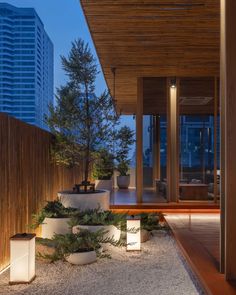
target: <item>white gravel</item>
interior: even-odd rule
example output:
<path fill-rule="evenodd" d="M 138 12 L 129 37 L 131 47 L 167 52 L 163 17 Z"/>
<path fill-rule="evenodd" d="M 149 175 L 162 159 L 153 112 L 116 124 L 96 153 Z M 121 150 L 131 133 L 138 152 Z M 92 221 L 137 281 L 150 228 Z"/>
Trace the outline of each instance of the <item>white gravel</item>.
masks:
<path fill-rule="evenodd" d="M 61 294 L 66 295 L 122 295 L 126 294 L 139 295 L 189 295 L 202 294 L 196 288 L 189 274 L 184 266 L 183 260 L 178 251 L 174 240 L 171 235 L 163 231 L 157 231 L 151 240 L 143 244 L 141 253 L 127 251 L 123 248 L 112 248 L 110 251 L 112 255 L 112 259 L 99 259 L 97 263 L 84 266 L 73 266 L 66 262 L 59 261 L 53 264 L 50 264 L 38 261 L 36 267 L 36 279 L 29 285 L 26 284 L 9 286 L 9 273 L 8 271 L 0 276 L 0 294 L 8 294 L 57 295 Z"/>

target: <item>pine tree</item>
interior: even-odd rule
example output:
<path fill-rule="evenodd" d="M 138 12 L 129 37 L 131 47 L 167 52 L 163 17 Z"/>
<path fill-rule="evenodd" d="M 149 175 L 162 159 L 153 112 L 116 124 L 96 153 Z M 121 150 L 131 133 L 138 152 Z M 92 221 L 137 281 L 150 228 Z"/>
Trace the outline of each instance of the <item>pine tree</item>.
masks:
<path fill-rule="evenodd" d="M 95 96 L 95 82 L 98 71 L 96 61 L 89 48 L 88 44 L 86 44 L 80 39 L 73 42 L 71 50 L 68 57 L 62 56 L 62 65 L 68 77 L 68 83 L 57 90 L 56 101 L 56 106 L 50 106 L 50 114 L 46 119 L 51 131 L 54 135 L 55 139 L 52 149 L 52 154 L 57 164 L 62 164 L 71 167 L 77 165 L 82 165 L 84 172 L 84 176 L 83 183 L 88 184 L 90 170 L 98 152 L 102 148 L 110 148 L 112 144 L 114 125 L 117 121 L 117 117 L 113 105 L 112 99 L 107 90 L 99 96 Z"/>

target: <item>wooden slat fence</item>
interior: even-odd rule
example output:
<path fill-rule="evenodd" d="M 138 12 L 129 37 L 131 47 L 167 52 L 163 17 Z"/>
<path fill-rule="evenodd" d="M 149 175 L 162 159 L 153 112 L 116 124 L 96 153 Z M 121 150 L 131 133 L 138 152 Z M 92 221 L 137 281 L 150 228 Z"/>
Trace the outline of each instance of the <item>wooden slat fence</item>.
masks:
<path fill-rule="evenodd" d="M 75 183 L 81 182 L 81 171 L 77 168 L 70 169 L 53 164 L 50 158 L 50 143 L 52 138 L 51 134 L 39 128 L 32 126 L 21 121 L 10 117 L 4 114 L 0 114 L 0 271 L 9 264 L 9 237 L 18 232 L 25 232 L 29 231 L 27 225 L 31 223 L 31 214 L 36 212 L 44 205 L 46 200 L 52 200 L 57 198 L 57 192 L 66 189 L 71 189 Z"/>

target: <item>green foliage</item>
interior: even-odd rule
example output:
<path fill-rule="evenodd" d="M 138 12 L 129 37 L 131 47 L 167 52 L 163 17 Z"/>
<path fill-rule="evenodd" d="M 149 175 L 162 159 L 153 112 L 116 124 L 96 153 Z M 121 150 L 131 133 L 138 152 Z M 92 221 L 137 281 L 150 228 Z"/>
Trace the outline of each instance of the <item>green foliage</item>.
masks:
<path fill-rule="evenodd" d="M 76 234 L 69 233 L 64 235 L 60 234 L 55 234 L 53 238 L 49 243 L 51 245 L 55 248 L 54 254 L 48 254 L 44 255 L 39 253 L 39 257 L 51 260 L 52 262 L 57 260 L 64 259 L 68 255 L 75 253 L 92 251 L 96 251 L 98 256 L 100 256 L 99 250 L 101 249 L 101 245 L 105 243 L 110 244 L 114 246 L 123 246 L 124 244 L 115 240 L 111 238 L 104 238 L 104 235 L 108 232 L 101 230 L 95 232 L 91 232 L 87 230 L 80 230 L 80 232 Z M 45 241 L 44 244 L 45 246 Z"/>
<path fill-rule="evenodd" d="M 128 175 L 130 160 L 126 160 L 128 161 L 124 161 L 118 162 L 117 168 L 116 168 L 120 175 L 120 176 L 124 176 Z"/>
<path fill-rule="evenodd" d="M 47 201 L 47 203 L 38 213 L 33 215 L 33 223 L 31 226 L 31 228 L 36 229 L 39 225 L 43 223 L 43 222 L 46 217 L 51 218 L 60 218 L 71 217 L 76 211 L 77 213 L 77 209 L 73 208 L 65 208 L 60 201 L 56 200 L 54 201 Z"/>
<path fill-rule="evenodd" d="M 84 171 L 84 181 L 88 182 L 89 173 L 91 169 L 97 153 L 105 144 L 108 151 L 111 145 L 111 141 L 113 137 L 113 127 L 117 120 L 117 117 L 114 111 L 113 102 L 111 97 L 106 90 L 99 96 L 94 95 L 94 84 L 98 72 L 96 62 L 88 46 L 80 39 L 73 42 L 68 57 L 62 57 L 62 65 L 69 79 L 67 84 L 59 88 L 57 93 L 55 106 L 51 105 L 49 109 L 51 114 L 46 117 L 46 121 L 51 131 L 54 135 L 54 141 L 52 145 L 52 154 L 53 158 L 58 165 L 63 165 L 70 167 L 82 164 Z"/>
<path fill-rule="evenodd" d="M 159 222 L 162 217 L 163 217 L 162 213 L 142 213 L 140 214 L 141 218 L 141 228 L 146 230 L 148 231 L 157 230 L 161 228 Z"/>
<path fill-rule="evenodd" d="M 93 168 L 93 176 L 95 179 L 104 180 L 110 180 L 113 174 L 114 168 L 114 157 L 110 152 L 105 149 L 101 149 L 97 154 L 97 155 Z"/>
<path fill-rule="evenodd" d="M 115 137 L 116 143 L 116 155 L 115 160 L 116 158 L 116 168 L 120 174 L 122 176 L 126 176 L 128 172 L 129 168 L 130 162 L 131 161 L 128 156 L 129 150 L 132 144 L 135 142 L 134 137 L 134 131 L 133 131 L 127 126 L 123 126 L 117 132 Z"/>
<path fill-rule="evenodd" d="M 121 229 L 122 226 L 126 224 L 126 214 L 122 214 L 114 213 L 113 212 L 108 210 L 106 211 L 101 211 L 98 209 L 90 209 L 92 210 L 87 210 L 83 212 L 77 212 L 79 213 L 73 215 L 71 219 L 70 225 L 72 226 L 79 225 L 113 225 L 120 229 Z"/>

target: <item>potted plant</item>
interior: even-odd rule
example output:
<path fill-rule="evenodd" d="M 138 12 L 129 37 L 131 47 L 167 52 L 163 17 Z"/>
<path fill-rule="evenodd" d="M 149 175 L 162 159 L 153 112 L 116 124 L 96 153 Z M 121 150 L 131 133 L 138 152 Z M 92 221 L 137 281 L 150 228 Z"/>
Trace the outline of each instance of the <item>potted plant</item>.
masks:
<path fill-rule="evenodd" d="M 52 154 L 53 158 L 58 165 L 64 165 L 68 167 L 80 166 L 83 171 L 83 182 L 74 185 L 74 191 L 61 192 L 58 196 L 65 207 L 76 207 L 82 210 L 91 208 L 95 208 L 99 205 L 104 210 L 109 209 L 110 199 L 110 192 L 95 189 L 95 184 L 90 183 L 91 170 L 99 150 L 103 147 L 109 150 L 111 146 L 111 142 L 113 138 L 114 128 L 117 118 L 112 99 L 108 91 L 104 91 L 100 96 L 95 95 L 95 86 L 94 85 L 98 71 L 96 61 L 88 46 L 83 40 L 79 39 L 72 43 L 72 47 L 68 57 L 62 57 L 62 65 L 68 77 L 68 81 L 66 85 L 59 88 L 56 97 L 57 102 L 55 106 L 51 105 L 49 109 L 50 113 L 46 118 L 47 123 L 54 136 L 54 141 L 52 145 Z"/>
<path fill-rule="evenodd" d="M 69 233 L 64 235 L 58 234 L 54 235 L 53 240 L 52 238 L 51 245 L 55 248 L 54 253 L 44 255 L 39 253 L 39 257 L 49 259 L 52 261 L 61 260 L 65 260 L 72 264 L 81 265 L 93 263 L 97 260 L 97 256 L 101 257 L 101 245 L 107 243 L 111 244 L 115 246 L 120 246 L 123 244 L 108 238 L 104 238 L 104 233 L 102 230 L 93 232 L 86 230 L 80 230 L 77 234 Z M 44 241 L 40 243 L 46 243 Z"/>
<path fill-rule="evenodd" d="M 93 178 L 95 178 L 95 188 L 98 189 L 103 189 L 107 190 L 112 191 L 113 183 L 112 178 L 114 170 L 114 157 L 108 150 L 103 148 L 98 153 L 97 159 L 95 161 L 93 168 Z"/>
<path fill-rule="evenodd" d="M 138 216 L 141 216 L 141 241 L 142 243 L 147 241 L 150 237 L 153 230 L 157 230 L 161 228 L 162 228 L 159 223 L 163 218 L 164 215 L 161 213 L 142 213 Z"/>
<path fill-rule="evenodd" d="M 100 211 L 98 208 L 93 210 L 88 210 L 84 212 L 79 212 L 72 217 L 70 225 L 72 226 L 72 233 L 78 233 L 82 229 L 88 230 L 92 232 L 96 232 L 102 230 L 105 232 L 105 238 L 113 239 L 116 241 L 120 240 L 121 233 L 121 229 L 126 222 L 126 214 L 122 214 L 114 213 L 111 211 Z"/>
<path fill-rule="evenodd" d="M 54 236 L 55 232 L 57 234 L 63 234 L 71 232 L 71 229 L 69 224 L 68 224 L 72 215 L 76 210 L 72 208 L 66 208 L 57 200 L 53 201 L 48 201 L 46 205 L 39 212 L 39 213 L 33 215 L 33 217 L 34 223 L 30 226 L 34 229 L 36 229 L 40 224 L 42 228 L 42 232 L 41 234 L 42 238 L 45 238 L 50 239 Z"/>
<path fill-rule="evenodd" d="M 126 189 L 129 187 L 130 181 L 130 175 L 128 174 L 129 168 L 130 163 L 131 161 L 129 157 L 129 150 L 133 143 L 135 142 L 134 137 L 134 131 L 132 131 L 128 126 L 124 126 L 120 128 L 116 134 L 116 168 L 119 174 L 119 176 L 117 176 L 117 184 L 120 189 Z"/>

